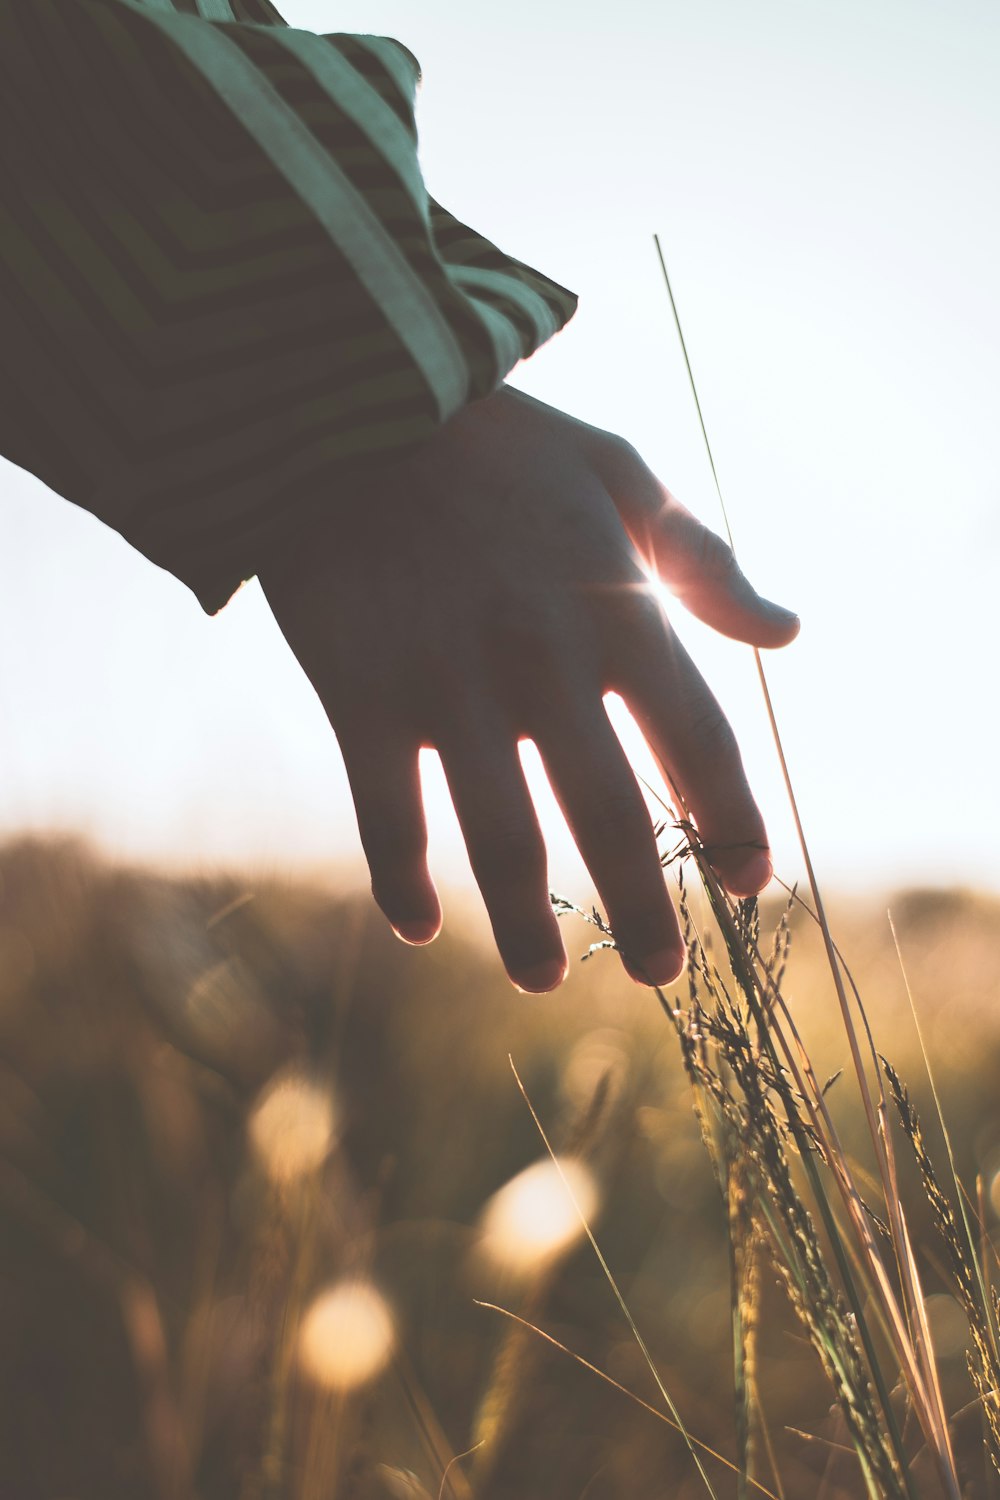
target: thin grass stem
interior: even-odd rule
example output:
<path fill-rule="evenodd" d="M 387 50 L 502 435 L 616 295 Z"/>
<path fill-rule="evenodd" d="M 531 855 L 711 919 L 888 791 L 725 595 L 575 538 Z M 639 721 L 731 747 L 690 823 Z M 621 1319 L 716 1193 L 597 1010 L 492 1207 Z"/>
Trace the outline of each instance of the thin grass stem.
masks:
<path fill-rule="evenodd" d="M 701 1477 L 713 1500 L 719 1500 L 696 1451 L 696 1447 L 684 1424 L 679 1411 L 668 1392 L 615 1278 L 599 1246 L 588 1219 L 581 1207 L 520 1077 L 512 1057 L 509 1058 L 510 1067 L 538 1132 L 572 1202 L 587 1238 L 660 1393 L 684 1440 Z"/>
<path fill-rule="evenodd" d="M 642 1409 L 682 1435 L 703 1453 L 728 1469 L 734 1474 L 738 1474 L 737 1465 L 706 1443 L 688 1433 L 671 1415 L 652 1405 L 580 1354 L 538 1326 L 509 1309 L 484 1300 L 474 1299 L 477 1306 L 499 1313 L 537 1336 L 618 1391 Z M 783 1500 L 783 1495 L 769 1490 L 765 1485 L 750 1477 L 748 1484 L 767 1500 Z"/>
<path fill-rule="evenodd" d="M 873 1099 L 834 944 L 797 801 L 760 653 L 754 646 L 753 653 L 765 706 L 830 968 L 882 1185 L 903 1301 L 902 1311 L 898 1306 L 879 1251 L 865 1219 L 861 1201 L 842 1155 L 830 1158 L 849 1213 L 873 1273 L 893 1331 L 893 1338 L 915 1400 L 915 1406 L 949 1500 L 959 1500 L 959 1486 L 917 1265 L 899 1193 L 880 1070 L 876 1067 L 879 1090 L 878 1107 Z M 724 522 L 732 545 L 733 535 L 675 299 L 658 235 L 653 236 L 674 319 Z M 728 912 L 727 904 L 705 860 L 701 857 L 698 864 L 717 915 Z M 836 1136 L 821 1093 L 815 1102 L 835 1142 Z M 891 1404 L 880 1394 L 887 1423 L 892 1423 Z M 878 1362 L 869 1354 L 874 1380 L 880 1381 Z M 896 1446 L 904 1474 L 906 1466 L 900 1443 Z M 803 1059 L 807 1076 L 811 1075 L 807 1057 Z M 870 1028 L 860 1006 L 869 1039 Z M 830 1237 L 836 1249 L 837 1235 Z"/>

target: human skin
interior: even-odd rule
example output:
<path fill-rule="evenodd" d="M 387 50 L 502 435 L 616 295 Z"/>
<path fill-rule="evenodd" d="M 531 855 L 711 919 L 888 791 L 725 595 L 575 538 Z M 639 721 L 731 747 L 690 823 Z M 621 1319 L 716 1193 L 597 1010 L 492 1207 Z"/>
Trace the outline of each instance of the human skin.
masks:
<path fill-rule="evenodd" d="M 503 386 L 460 411 L 415 452 L 357 483 L 258 574 L 280 628 L 323 703 L 343 753 L 376 900 L 398 935 L 409 943 L 428 943 L 441 927 L 441 908 L 427 864 L 417 753 L 427 745 L 438 751 L 502 961 L 515 986 L 534 993 L 554 988 L 567 974 L 566 954 L 549 898 L 545 846 L 517 752 L 519 739 L 533 740 L 605 908 L 626 968 L 637 982 L 670 983 L 683 968 L 684 950 L 645 802 L 601 700 L 611 690 L 621 695 L 691 814 L 716 873 L 733 896 L 754 895 L 772 875 L 764 823 L 750 792 L 732 729 L 648 585 L 654 573 L 691 612 L 723 634 L 764 648 L 786 645 L 799 631 L 797 616 L 757 596 L 724 543 L 675 500 L 627 442 Z"/>

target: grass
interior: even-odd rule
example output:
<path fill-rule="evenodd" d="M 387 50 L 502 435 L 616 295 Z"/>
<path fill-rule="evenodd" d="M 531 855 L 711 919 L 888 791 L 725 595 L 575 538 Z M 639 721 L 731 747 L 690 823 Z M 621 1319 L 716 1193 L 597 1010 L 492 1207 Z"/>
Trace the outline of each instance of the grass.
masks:
<path fill-rule="evenodd" d="M 600 954 L 575 968 L 568 989 L 540 1003 L 514 996 L 489 956 L 447 934 L 420 956 L 398 946 L 366 903 L 260 876 L 180 880 L 106 864 L 80 846 L 19 841 L 0 850 L 0 1055 L 4 1072 L 0 1118 L 0 1439 L 4 1496 L 198 1497 L 464 1496 L 563 1500 L 702 1495 L 707 1491 L 589 1245 L 558 1216 L 529 1255 L 486 1254 L 483 1209 L 546 1151 L 510 1072 L 509 1054 L 559 1159 L 581 1163 L 596 1191 L 587 1219 L 715 1493 L 832 1499 L 865 1495 L 857 1434 L 888 1473 L 901 1468 L 874 1382 L 856 1378 L 867 1357 L 840 1283 L 827 1225 L 810 1199 L 814 1171 L 852 1242 L 829 1163 L 797 1144 L 786 1111 L 804 1111 L 793 1076 L 745 1067 L 748 1046 L 761 1046 L 748 997 L 728 972 L 727 948 L 696 881 L 685 899 L 698 990 L 665 996 L 666 1015 Z M 963 1495 L 991 1495 L 983 1404 L 964 1364 L 970 1306 L 990 1284 L 994 1218 L 988 1195 L 1000 1164 L 996 1079 L 1000 1031 L 989 997 L 1000 944 L 1000 906 L 973 894 L 915 892 L 892 898 L 900 943 L 911 970 L 966 1201 L 957 1195 L 885 916 L 845 903 L 833 917 L 856 976 L 879 995 L 880 1044 L 912 1092 L 886 1084 L 905 1103 L 895 1170 L 938 1350 L 937 1366 Z M 860 1194 L 883 1221 L 870 1145 L 849 1092 L 850 1052 L 830 1013 L 822 940 L 801 905 L 764 904 L 760 924 L 782 934 L 762 964 L 793 1009 L 819 1080 L 846 1070 L 824 1095 Z M 363 1287 L 385 1299 L 394 1327 L 389 1351 L 368 1345 L 372 1376 L 355 1384 L 321 1384 L 304 1359 L 302 1326 L 324 1293 Z M 847 1251 L 916 1493 L 933 1497 L 941 1488 L 858 1250 Z M 287 1085 L 283 1156 L 267 1160 L 267 1113 Z M 356 1328 L 342 1343 L 363 1353 L 364 1294 L 326 1328 Z M 832 1404 L 826 1366 L 854 1377 L 857 1413 Z M 743 940 L 760 950 L 751 910 L 735 908 Z M 585 953 L 588 927 L 569 913 L 567 938 Z M 708 1171 L 692 1095 L 715 1154 Z M 963 1208 L 978 1253 L 975 1271 L 970 1271 Z M 952 1218 L 926 1187 L 927 1161 Z"/>
<path fill-rule="evenodd" d="M 930 1454 L 941 1491 L 957 1497 L 961 1488 L 918 1269 L 899 1185 L 881 1088 L 877 1121 L 863 1067 L 857 1068 L 885 1193 L 877 1209 L 865 1195 L 860 1174 L 844 1148 L 825 1099 L 838 1074 L 820 1088 L 780 987 L 787 957 L 787 926 L 783 917 L 769 958 L 761 958 L 757 902 L 728 903 L 702 860 L 698 861 L 726 945 L 729 975 L 724 978 L 697 932 L 681 876 L 680 902 L 689 956 L 689 1005 L 671 1007 L 661 991 L 658 996 L 678 1035 L 703 1134 L 727 1212 L 730 1255 L 737 1449 L 741 1494 L 752 1472 L 751 1432 L 763 1428 L 762 1404 L 754 1375 L 760 1256 L 765 1251 L 818 1356 L 839 1407 L 867 1494 L 897 1500 L 920 1493 L 914 1459 Z M 937 1177 L 906 1091 L 892 1065 L 881 1059 L 902 1124 L 920 1168 L 921 1182 L 949 1258 L 952 1281 L 972 1331 L 968 1365 L 983 1414 L 989 1458 L 1000 1472 L 996 1439 L 997 1364 L 997 1301 L 986 1262 L 982 1269 L 967 1213 L 956 1214 Z M 891 1391 L 901 1389 L 920 1436 L 919 1448 L 906 1444 Z M 821 1221 L 826 1241 L 820 1239 L 806 1196 Z M 781 1474 L 772 1462 L 771 1483 L 781 1488 Z M 879 1352 L 879 1332 L 889 1346 L 888 1358 Z"/>
<path fill-rule="evenodd" d="M 681 889 L 688 948 L 691 991 L 687 1021 L 678 1026 L 686 1070 L 703 1097 L 698 1116 L 704 1123 L 709 1103 L 721 1124 L 721 1140 L 702 1129 L 729 1207 L 740 1486 L 745 1493 L 750 1466 L 749 1436 L 755 1393 L 746 1375 L 752 1349 L 748 1331 L 757 1314 L 740 1265 L 756 1244 L 759 1213 L 779 1273 L 819 1356 L 851 1437 L 865 1489 L 874 1500 L 916 1500 L 918 1487 L 875 1337 L 880 1328 L 890 1346 L 889 1369 L 923 1438 L 919 1456 L 931 1456 L 938 1486 L 948 1500 L 959 1500 L 961 1485 L 916 1256 L 902 1199 L 881 1069 L 886 1072 L 907 1140 L 913 1149 L 973 1337 L 967 1363 L 982 1413 L 987 1455 L 1000 1474 L 997 1405 L 1000 1400 L 1000 1304 L 991 1284 L 982 1213 L 974 1234 L 937 1092 L 934 1096 L 958 1204 L 957 1215 L 940 1186 L 906 1090 L 891 1064 L 878 1055 L 861 996 L 833 938 L 803 827 L 760 652 L 755 646 L 754 659 L 812 896 L 812 915 L 822 937 L 871 1148 L 882 1213 L 866 1200 L 856 1171 L 845 1150 L 777 977 L 786 957 L 781 926 L 770 959 L 761 958 L 757 902 L 733 904 L 719 885 L 676 788 L 669 787 L 674 825 L 684 834 L 725 946 L 732 987 L 708 960 Z M 653 237 L 726 530 L 736 548 L 677 306 L 658 236 Z M 794 1146 L 828 1240 L 823 1247 L 789 1170 L 785 1142 Z M 931 1069 L 921 1036 L 922 1061 Z M 739 1209 L 733 1212 L 735 1179 Z"/>

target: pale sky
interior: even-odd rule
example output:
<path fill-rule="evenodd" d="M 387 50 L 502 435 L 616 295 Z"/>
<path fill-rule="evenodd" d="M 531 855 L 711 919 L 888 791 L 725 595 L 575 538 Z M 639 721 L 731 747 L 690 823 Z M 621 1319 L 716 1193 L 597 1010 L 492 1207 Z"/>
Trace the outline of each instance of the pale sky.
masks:
<path fill-rule="evenodd" d="M 666 252 L 742 561 L 762 591 L 800 611 L 803 634 L 788 651 L 768 657 L 773 694 L 819 871 L 831 886 L 962 882 L 1000 889 L 1000 801 L 997 794 L 997 581 L 1000 568 L 1000 303 L 995 286 L 1000 257 L 1000 11 L 993 3 L 841 2 L 619 0 L 614 6 L 535 0 L 457 9 L 453 0 L 284 0 L 283 13 L 294 26 L 397 35 L 420 59 L 425 74 L 418 115 L 427 185 L 455 214 L 581 295 L 581 309 L 567 331 L 516 371 L 513 382 L 555 406 L 627 435 L 680 498 L 722 528 L 651 236 L 658 231 Z M 244 859 L 271 867 L 358 859 L 353 813 L 333 736 L 253 584 L 217 618 L 100 524 L 7 463 L 0 463 L 0 831 L 48 827 L 85 832 L 116 852 L 205 864 Z M 736 726 L 784 876 L 801 873 L 749 652 L 688 621 L 678 606 L 672 616 Z M 429 782 L 435 872 L 444 882 L 469 876 L 439 776 Z M 547 801 L 553 884 L 576 896 L 587 882 Z"/>

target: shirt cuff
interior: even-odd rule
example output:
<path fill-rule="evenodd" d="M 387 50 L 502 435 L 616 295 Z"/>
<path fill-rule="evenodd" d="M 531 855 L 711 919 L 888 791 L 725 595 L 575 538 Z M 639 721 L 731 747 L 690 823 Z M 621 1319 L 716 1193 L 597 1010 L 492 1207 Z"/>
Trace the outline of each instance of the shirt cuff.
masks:
<path fill-rule="evenodd" d="M 0 449 L 65 497 L 89 509 L 192 588 L 207 611 L 216 612 L 304 513 L 335 503 L 350 477 L 421 443 L 469 401 L 486 395 L 573 316 L 576 296 L 466 227 L 427 196 L 418 161 L 414 105 L 420 67 L 404 46 L 384 37 L 313 34 L 287 27 L 267 0 L 215 0 L 219 20 L 181 13 L 164 0 L 8 0 L 0 5 L 0 77 L 4 113 L 0 158 L 0 326 L 4 333 Z"/>

